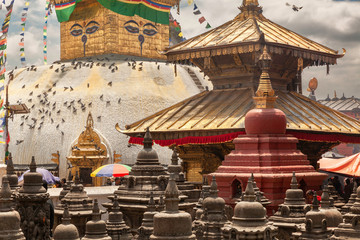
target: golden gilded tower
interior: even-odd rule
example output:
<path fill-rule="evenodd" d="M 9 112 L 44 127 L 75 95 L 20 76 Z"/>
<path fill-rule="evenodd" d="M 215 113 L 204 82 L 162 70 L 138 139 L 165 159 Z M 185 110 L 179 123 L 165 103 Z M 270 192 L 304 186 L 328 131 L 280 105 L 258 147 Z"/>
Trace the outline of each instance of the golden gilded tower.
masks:
<path fill-rule="evenodd" d="M 174 5 L 179 4 L 179 0 L 119 0 L 115 1 L 97 0 L 73 0 L 56 0 L 55 8 L 58 20 L 61 24 L 61 60 L 67 60 L 71 59 L 112 54 L 136 56 L 159 59 L 167 59 L 161 53 L 165 48 L 169 46 L 169 18 L 170 10 Z"/>

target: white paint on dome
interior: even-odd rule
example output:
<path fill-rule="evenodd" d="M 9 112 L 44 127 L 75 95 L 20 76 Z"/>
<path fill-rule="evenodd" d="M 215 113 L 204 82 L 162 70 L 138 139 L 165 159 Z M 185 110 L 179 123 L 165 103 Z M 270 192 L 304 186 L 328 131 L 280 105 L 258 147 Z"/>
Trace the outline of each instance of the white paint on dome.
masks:
<path fill-rule="evenodd" d="M 126 125 L 141 119 L 200 92 L 186 69 L 191 68 L 197 75 L 203 84 L 211 84 L 202 78 L 198 68 L 177 65 L 177 77 L 174 73 L 174 64 L 168 64 L 143 61 L 142 71 L 139 71 L 139 60 L 135 70 L 125 61 L 118 60 L 114 63 L 119 69 L 113 73 L 109 67 L 112 62 L 100 62 L 101 64 L 106 63 L 106 67 L 96 66 L 97 61 L 92 68 L 82 66 L 81 69 L 73 70 L 74 66 L 69 62 L 65 63 L 64 72 L 60 71 L 63 63 L 53 65 L 53 69 L 49 69 L 51 65 L 37 67 L 36 71 L 28 71 L 23 68 L 14 71 L 14 80 L 10 82 L 9 99 L 11 104 L 15 104 L 19 100 L 30 108 L 35 104 L 27 120 L 22 120 L 21 115 L 16 115 L 13 120 L 9 120 L 9 129 L 11 140 L 9 149 L 12 153 L 14 164 L 30 164 L 31 156 L 35 156 L 36 162 L 40 164 L 51 163 L 51 154 L 60 151 L 60 177 L 65 177 L 66 171 L 66 158 L 73 142 L 85 128 L 87 115 L 91 111 L 94 121 L 94 127 L 97 131 L 106 141 L 110 148 L 118 154 L 122 154 L 122 164 L 133 164 L 142 146 L 134 146 L 128 147 L 128 137 L 119 133 L 115 129 L 115 124 L 119 123 L 122 128 Z M 161 163 L 170 163 L 171 153 L 169 149 L 155 145 L 154 147 L 158 152 Z M 36 97 L 45 91 L 48 95 L 49 106 L 39 104 L 40 99 L 44 99 L 43 94 L 40 98 Z M 42 127 L 38 129 L 43 114 L 38 109 L 51 112 L 51 116 L 45 115 Z M 73 105 L 77 110 L 73 113 L 73 107 L 67 108 L 63 103 L 73 101 Z M 86 110 L 82 111 L 78 102 L 79 98 L 86 106 Z M 32 117 L 37 120 L 34 129 L 29 129 L 28 124 L 33 124 Z M 71 87 L 75 90 L 64 91 L 64 87 Z M 16 140 L 25 140 L 17 146 Z M 47 92 L 48 88 L 52 88 L 52 92 Z M 30 92 L 34 92 L 32 96 L 28 96 Z M 55 123 L 50 123 L 52 117 Z M 91 101 L 92 107 L 87 106 Z M 59 68 L 59 73 L 54 71 Z M 112 86 L 107 85 L 112 81 Z M 56 82 L 56 87 L 51 86 Z M 39 88 L 34 87 L 39 83 Z M 54 103 L 55 109 L 51 110 Z M 103 94 L 103 100 L 99 99 Z M 32 102 L 27 101 L 32 98 Z M 4 154 L 2 149 L 0 154 Z M 66 120 L 63 124 L 62 119 Z M 23 126 L 19 125 L 24 122 Z"/>

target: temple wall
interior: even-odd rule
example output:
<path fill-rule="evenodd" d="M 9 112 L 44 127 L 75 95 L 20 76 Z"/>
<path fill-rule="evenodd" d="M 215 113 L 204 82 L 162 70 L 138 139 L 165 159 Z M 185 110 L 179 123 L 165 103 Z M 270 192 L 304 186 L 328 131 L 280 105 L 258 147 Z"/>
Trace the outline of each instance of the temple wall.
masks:
<path fill-rule="evenodd" d="M 122 154 L 122 164 L 133 164 L 141 147 L 136 145 L 128 146 L 128 137 L 116 131 L 115 126 L 117 122 L 122 129 L 127 124 L 132 123 L 200 92 L 187 71 L 187 67 L 177 66 L 177 77 L 174 73 L 174 65 L 170 64 L 150 62 L 143 62 L 142 71 L 138 70 L 139 64 L 134 71 L 128 62 L 120 61 L 109 62 L 105 61 L 106 66 L 104 67 L 94 65 L 91 69 L 87 67 L 75 70 L 71 63 L 65 63 L 63 72 L 59 63 L 52 66 L 39 66 L 36 71 L 28 71 L 24 69 L 18 69 L 14 71 L 14 79 L 11 83 L 9 89 L 10 103 L 15 105 L 18 101 L 26 104 L 31 112 L 27 115 L 15 115 L 13 119 L 9 121 L 9 130 L 11 139 L 9 149 L 13 156 L 14 164 L 30 164 L 31 156 L 35 156 L 37 164 L 51 163 L 52 153 L 60 152 L 60 177 L 65 177 L 67 169 L 66 157 L 70 154 L 72 145 L 85 128 L 87 116 L 91 111 L 94 121 L 94 129 L 102 136 L 109 147 L 109 156 L 112 160 L 113 153 Z M 172 152 L 155 144 L 155 149 L 159 152 L 160 162 L 166 164 L 170 162 Z M 107 67 L 113 62 L 118 69 L 114 73 Z M 48 102 L 43 105 L 40 101 L 44 99 L 44 93 L 48 94 Z M 198 69 L 190 67 L 200 78 L 201 74 Z M 68 89 L 64 91 L 64 87 L 72 86 L 73 90 Z M 0 148 L 0 154 L 4 154 L 4 150 Z M 87 107 L 82 111 L 81 104 Z M 112 82 L 112 86 L 108 86 L 109 82 Z M 72 107 L 68 107 L 73 100 Z M 24 140 L 17 144 L 17 140 Z M 203 81 L 204 85 L 209 84 Z"/>
<path fill-rule="evenodd" d="M 166 56 L 159 54 L 169 46 L 169 25 L 155 23 L 137 16 L 126 16 L 115 13 L 103 7 L 95 0 L 86 0 L 79 3 L 72 14 L 69 21 L 60 23 L 61 39 L 61 59 L 64 60 L 106 54 L 117 54 L 137 56 L 160 59 L 166 59 Z"/>

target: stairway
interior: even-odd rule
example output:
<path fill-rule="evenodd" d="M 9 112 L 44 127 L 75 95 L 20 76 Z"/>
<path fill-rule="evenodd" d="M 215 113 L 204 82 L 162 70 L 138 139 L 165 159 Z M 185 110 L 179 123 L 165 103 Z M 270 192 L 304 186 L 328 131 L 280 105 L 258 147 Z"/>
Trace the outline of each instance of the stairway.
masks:
<path fill-rule="evenodd" d="M 187 70 L 188 72 L 195 84 L 198 88 L 200 91 L 201 92 L 205 90 L 205 87 L 203 86 L 201 82 L 197 76 L 194 71 L 193 71 L 189 68 L 187 68 Z"/>

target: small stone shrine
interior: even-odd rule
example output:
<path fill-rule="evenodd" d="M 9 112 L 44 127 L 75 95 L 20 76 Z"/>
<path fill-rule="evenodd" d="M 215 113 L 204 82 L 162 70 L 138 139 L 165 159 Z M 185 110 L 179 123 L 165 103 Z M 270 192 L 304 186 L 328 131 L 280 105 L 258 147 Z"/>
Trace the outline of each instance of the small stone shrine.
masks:
<path fill-rule="evenodd" d="M 353 181 L 353 188 L 352 193 L 347 203 L 341 208 L 341 212 L 342 214 L 346 214 L 346 213 L 350 212 L 350 209 L 354 204 L 356 200 L 357 194 L 357 185 L 356 181 Z"/>
<path fill-rule="evenodd" d="M 101 186 L 103 180 L 99 177 L 92 178 L 90 175 L 92 172 L 107 162 L 109 158 L 108 155 L 108 151 L 106 145 L 102 141 L 99 135 L 94 128 L 94 122 L 91 113 L 89 113 L 86 124 L 85 129 L 80 135 L 76 144 L 72 146 L 72 150 L 71 155 L 66 158 L 73 165 L 72 172 L 74 175 L 77 170 L 83 185 L 88 186 Z"/>
<path fill-rule="evenodd" d="M 20 215 L 21 219 L 21 228 L 24 234 L 26 239 L 33 239 L 50 240 L 50 207 L 47 203 L 48 198 L 49 200 L 49 195 L 46 190 L 43 186 L 43 179 L 42 174 L 36 172 L 36 164 L 35 159 L 33 156 L 30 165 L 30 171 L 24 174 L 24 181 L 23 185 L 20 189 L 18 194 L 16 195 L 16 199 L 18 203 L 18 211 Z"/>
<path fill-rule="evenodd" d="M 333 228 L 338 227 L 339 224 L 343 222 L 343 217 L 339 210 L 333 205 L 333 199 L 330 198 L 329 191 L 327 185 L 325 185 L 321 196 L 320 207 L 320 211 L 324 212 L 326 217 L 327 225 L 328 228 Z"/>
<path fill-rule="evenodd" d="M 88 196 L 82 184 L 80 184 L 80 180 L 77 171 L 75 177 L 75 183 L 71 187 L 69 192 L 62 199 L 60 203 L 55 207 L 54 211 L 55 215 L 54 220 L 54 224 L 55 228 L 59 223 L 63 215 L 65 204 L 69 207 L 69 213 L 71 217 L 71 223 L 77 227 L 80 237 L 83 237 L 85 233 L 85 229 L 86 223 L 91 218 L 92 214 L 92 200 Z"/>
<path fill-rule="evenodd" d="M 205 198 L 210 196 L 210 186 L 208 185 L 208 181 L 207 177 L 204 177 L 203 180 L 203 184 L 199 200 L 194 208 L 195 214 L 195 219 L 192 224 L 192 228 L 193 232 L 195 235 L 197 240 L 202 240 L 203 238 L 203 223 L 201 219 L 202 216 L 204 211 L 203 206 L 203 202 Z"/>
<path fill-rule="evenodd" d="M 203 238 L 201 239 L 208 240 L 214 240 L 221 239 L 222 235 L 222 231 L 221 229 L 227 221 L 227 217 L 225 213 L 225 202 L 223 198 L 218 197 L 218 192 L 217 188 L 216 179 L 214 175 L 213 177 L 210 189 L 210 196 L 204 199 L 202 204 L 204 209 L 201 217 L 202 225 L 202 232 Z"/>
<path fill-rule="evenodd" d="M 9 153 L 9 158 L 7 164 L 6 171 L 6 175 L 10 185 L 11 190 L 13 191 L 18 189 L 19 188 L 18 183 L 18 177 L 15 173 L 14 167 L 13 164 L 12 155 L 13 154 Z"/>
<path fill-rule="evenodd" d="M 0 193 L 0 238 L 5 240 L 9 239 L 16 240 L 25 240 L 24 235 L 20 227 L 20 216 L 18 212 L 13 209 L 14 201 L 8 179 L 6 175 L 2 179 L 2 187 Z"/>
<path fill-rule="evenodd" d="M 153 193 L 151 191 L 149 203 L 147 207 L 147 211 L 144 214 L 143 221 L 142 219 L 142 224 L 138 229 L 138 235 L 137 239 L 140 240 L 148 240 L 153 232 L 154 226 L 153 221 L 154 215 L 158 213 L 158 211 L 156 211 L 156 207 L 155 202 L 153 197 Z"/>
<path fill-rule="evenodd" d="M 324 212 L 319 210 L 319 201 L 318 201 L 316 193 L 315 192 L 312 208 L 312 210 L 306 213 L 305 218 L 306 218 L 305 225 L 301 228 L 300 232 L 293 233 L 293 236 L 295 240 L 315 240 L 313 239 L 322 240 L 326 240 L 330 239 L 331 235 L 331 231 L 327 228 L 327 225 L 326 216 Z"/>
<path fill-rule="evenodd" d="M 334 199 L 333 200 L 333 205 L 340 210 L 345 204 L 345 203 L 344 199 L 340 196 L 339 195 L 335 188 L 331 179 L 329 179 L 328 183 L 328 187 L 330 198 Z"/>
<path fill-rule="evenodd" d="M 123 184 L 113 193 L 118 196 L 120 208 L 124 216 L 125 222 L 130 226 L 133 231 L 136 231 L 141 225 L 144 212 L 147 210 L 147 205 L 150 199 L 151 191 L 153 194 L 155 204 L 159 204 L 160 196 L 163 195 L 169 178 L 169 174 L 161 164 L 160 164 L 157 152 L 152 147 L 153 141 L 149 129 L 147 129 L 144 139 L 144 147 L 138 154 L 136 162 L 129 175 L 125 176 Z M 188 197 L 182 194 L 180 197 L 181 202 L 180 209 L 191 213 L 195 203 L 185 202 Z M 113 205 L 110 203 L 106 203 L 102 205 L 108 209 Z M 113 195 L 108 198 L 112 199 Z"/>
<path fill-rule="evenodd" d="M 54 231 L 53 238 L 55 240 L 80 240 L 79 234 L 77 229 L 75 225 L 71 224 L 71 220 L 68 207 L 65 205 L 62 219 L 62 223 L 56 227 Z"/>
<path fill-rule="evenodd" d="M 360 233 L 360 187 L 358 187 L 357 190 L 357 197 L 355 202 L 353 206 L 350 208 L 350 212 L 344 215 L 344 222 L 340 224 L 339 225 L 334 231 L 335 236 L 340 237 L 351 240 L 359 239 Z"/>
<path fill-rule="evenodd" d="M 255 201 L 256 197 L 253 187 L 253 183 L 251 181 L 250 177 L 243 197 L 243 200 L 237 203 L 234 210 L 234 215 L 230 224 L 226 224 L 222 229 L 223 235 L 223 239 L 251 239 L 264 240 L 273 239 L 277 234 L 278 228 L 268 221 L 266 217 L 266 210 L 260 202 Z"/>
<path fill-rule="evenodd" d="M 106 229 L 106 225 L 105 221 L 101 220 L 101 213 L 99 208 L 97 199 L 94 199 L 94 202 L 92 214 L 92 220 L 88 221 L 86 224 L 86 231 L 85 236 L 81 239 L 84 240 L 89 240 L 93 239 L 100 240 L 112 240 L 112 239 L 108 234 Z"/>
<path fill-rule="evenodd" d="M 61 201 L 65 196 L 68 192 L 70 192 L 71 187 L 74 183 L 73 181 L 73 177 L 71 173 L 71 171 L 69 171 L 68 177 L 66 183 L 64 185 L 62 190 L 59 195 L 59 200 Z"/>
<path fill-rule="evenodd" d="M 303 191 L 298 188 L 298 184 L 294 171 L 291 182 L 291 188 L 286 191 L 286 195 L 284 203 L 279 205 L 279 209 L 274 215 L 269 218 L 279 230 L 277 237 L 283 240 L 287 240 L 291 239 L 292 234 L 300 229 L 301 224 L 305 223 L 305 214 L 311 209 L 311 205 L 306 204 L 305 200 L 303 196 Z"/>
<path fill-rule="evenodd" d="M 255 196 L 258 196 L 259 195 L 261 200 L 260 203 L 266 208 L 267 204 L 268 205 L 272 203 L 265 197 L 263 192 L 261 192 L 256 183 L 255 178 L 253 173 L 251 173 L 251 181 L 252 181 L 255 194 Z"/>
<path fill-rule="evenodd" d="M 128 240 L 132 239 L 132 235 L 130 232 L 130 227 L 128 227 L 125 223 L 123 219 L 123 214 L 121 213 L 119 205 L 117 196 L 115 194 L 113 205 L 110 210 L 109 213 L 108 219 L 106 222 L 106 227 L 108 235 L 113 239 L 111 240 Z"/>
<path fill-rule="evenodd" d="M 159 213 L 154 216 L 154 232 L 149 239 L 154 240 L 195 240 L 195 235 L 191 232 L 192 224 L 191 214 L 179 210 L 179 191 L 176 184 L 174 175 L 172 173 L 165 191 L 165 210 Z"/>
<path fill-rule="evenodd" d="M 185 181 L 184 173 L 182 172 L 182 168 L 178 163 L 179 160 L 177 152 L 174 149 L 171 160 L 171 164 L 168 167 L 168 171 L 171 175 L 172 172 L 175 175 L 176 183 L 178 187 L 182 194 L 188 196 L 188 200 L 187 198 L 186 201 L 193 202 L 197 202 L 200 196 L 200 194 L 201 190 L 197 189 L 194 189 L 194 185 L 189 183 Z"/>

